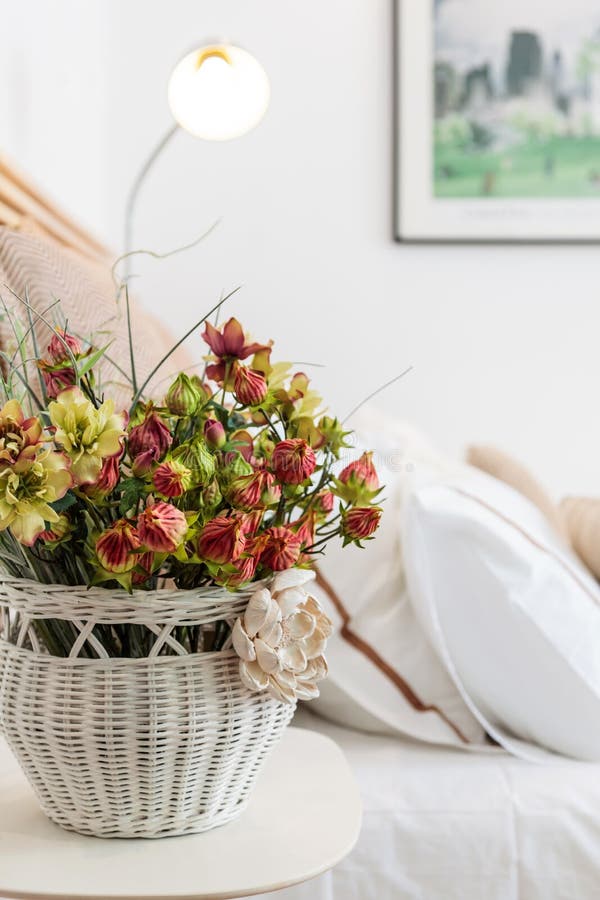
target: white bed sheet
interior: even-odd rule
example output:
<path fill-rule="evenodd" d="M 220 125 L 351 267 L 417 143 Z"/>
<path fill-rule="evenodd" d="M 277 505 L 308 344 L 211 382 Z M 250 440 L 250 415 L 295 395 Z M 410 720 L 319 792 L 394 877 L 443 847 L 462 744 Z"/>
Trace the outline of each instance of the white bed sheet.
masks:
<path fill-rule="evenodd" d="M 302 709 L 294 723 L 328 734 L 343 748 L 360 784 L 364 807 L 362 832 L 355 850 L 331 872 L 305 884 L 268 896 L 284 900 L 595 900 L 600 897 L 600 765 L 558 758 L 542 765 L 524 762 L 501 751 L 477 754 L 427 746 L 390 737 L 380 737 L 340 728 Z"/>

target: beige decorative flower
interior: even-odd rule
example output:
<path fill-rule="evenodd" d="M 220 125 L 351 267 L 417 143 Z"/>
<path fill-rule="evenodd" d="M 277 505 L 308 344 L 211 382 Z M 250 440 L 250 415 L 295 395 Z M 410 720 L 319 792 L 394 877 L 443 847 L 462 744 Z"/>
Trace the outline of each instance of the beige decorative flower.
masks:
<path fill-rule="evenodd" d="M 240 677 L 248 689 L 254 692 L 266 691 L 277 700 L 291 704 L 297 699 L 310 700 L 319 696 L 317 682 L 327 676 L 327 664 L 324 656 L 327 640 L 332 630 L 332 623 L 305 588 L 306 583 L 314 578 L 314 573 L 298 569 L 288 569 L 274 577 L 269 589 L 263 587 L 254 592 L 243 616 L 237 619 L 233 629 L 233 646 L 240 658 Z"/>

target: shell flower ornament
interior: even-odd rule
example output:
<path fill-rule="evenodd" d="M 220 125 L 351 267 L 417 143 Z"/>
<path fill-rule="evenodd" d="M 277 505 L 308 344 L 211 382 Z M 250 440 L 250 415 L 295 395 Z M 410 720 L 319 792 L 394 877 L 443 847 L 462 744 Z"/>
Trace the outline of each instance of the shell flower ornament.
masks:
<path fill-rule="evenodd" d="M 244 615 L 238 618 L 233 629 L 233 646 L 240 659 L 239 669 L 242 682 L 253 692 L 267 691 L 273 698 L 285 703 L 294 703 L 297 699 L 310 700 L 319 696 L 318 682 L 325 678 L 328 670 L 324 653 L 332 628 L 332 623 L 305 587 L 314 577 L 314 573 L 305 570 L 293 569 L 281 573 L 274 578 L 269 588 L 261 586 L 251 597 Z"/>

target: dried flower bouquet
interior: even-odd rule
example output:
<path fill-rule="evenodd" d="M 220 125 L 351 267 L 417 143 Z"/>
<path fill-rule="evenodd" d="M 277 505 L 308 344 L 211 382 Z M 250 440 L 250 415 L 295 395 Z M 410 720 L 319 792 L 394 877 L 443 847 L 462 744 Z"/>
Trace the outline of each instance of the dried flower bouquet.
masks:
<path fill-rule="evenodd" d="M 160 401 L 145 397 L 146 383 L 138 387 L 132 341 L 130 409 L 117 409 L 96 370 L 109 347 L 97 349 L 65 328 L 54 328 L 44 357 L 37 351 L 35 314 L 23 300 L 31 326 L 25 331 L 7 308 L 17 344 L 13 355 L 2 354 L 4 402 L 0 411 L 0 560 L 9 575 L 49 584 L 101 585 L 114 590 L 153 591 L 163 586 L 192 589 L 218 585 L 233 591 L 259 581 L 245 614 L 236 621 L 176 628 L 178 643 L 191 653 L 233 645 L 241 659 L 240 674 L 247 687 L 288 701 L 317 695 L 316 683 L 326 672 L 323 650 L 331 625 L 304 588 L 314 561 L 332 538 L 358 544 L 373 537 L 382 511 L 376 502 L 381 487 L 369 452 L 336 475 L 332 474 L 348 435 L 338 420 L 325 414 L 306 374 L 271 360 L 272 343 L 253 343 L 234 317 L 219 328 L 202 319 L 204 340 L 209 347 L 202 376 L 179 373 Z M 109 657 L 145 657 L 155 637 L 137 624 L 95 626 Z M 40 639 L 53 656 L 69 656 L 77 635 L 66 621 L 41 618 L 34 623 Z M 94 646 L 86 643 L 83 653 L 94 659 Z M 166 643 L 161 653 L 173 652 Z"/>

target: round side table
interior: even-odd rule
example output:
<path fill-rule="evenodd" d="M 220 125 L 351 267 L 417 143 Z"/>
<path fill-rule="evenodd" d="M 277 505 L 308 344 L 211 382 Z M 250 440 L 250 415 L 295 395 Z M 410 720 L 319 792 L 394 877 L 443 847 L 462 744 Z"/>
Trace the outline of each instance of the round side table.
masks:
<path fill-rule="evenodd" d="M 335 866 L 353 847 L 360 831 L 361 805 L 357 784 L 340 749 L 330 739 L 309 730 L 289 728 L 265 767 L 246 811 L 234 822 L 198 835 L 152 840 L 97 839 L 68 832 L 46 819 L 9 749 L 0 740 L 0 898 L 31 900 L 175 900 L 222 900 L 273 891 L 308 880 Z"/>

